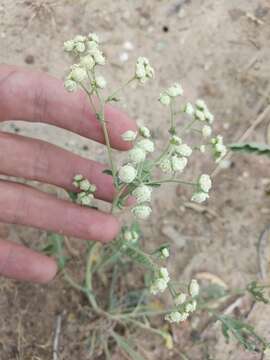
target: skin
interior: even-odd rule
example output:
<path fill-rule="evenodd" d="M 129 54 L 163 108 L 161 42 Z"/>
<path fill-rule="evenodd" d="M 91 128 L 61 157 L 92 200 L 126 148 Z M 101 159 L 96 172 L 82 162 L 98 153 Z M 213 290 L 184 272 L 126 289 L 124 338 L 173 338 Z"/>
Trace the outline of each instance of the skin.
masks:
<path fill-rule="evenodd" d="M 19 120 L 44 123 L 63 128 L 104 144 L 104 139 L 101 127 L 92 112 L 87 99 L 83 92 L 68 93 L 63 86 L 63 82 L 44 73 L 31 71 L 23 68 L 6 65 L 0 65 L 0 122 L 11 120 Z M 25 225 L 80 238 L 99 241 L 105 243 L 113 239 L 119 230 L 119 223 L 117 219 L 109 214 L 76 205 L 68 201 L 64 201 L 26 185 L 0 179 L 0 222 Z M 114 191 L 111 177 L 102 173 L 105 165 L 86 159 L 46 142 L 4 132 L 0 132 L 0 174 L 52 184 L 71 191 L 76 191 L 72 184 L 73 177 L 77 174 L 83 174 L 92 183 L 97 184 L 96 198 L 111 202 Z M 0 238 L 0 275 L 20 280 L 42 283 L 46 283 L 53 279 L 57 271 L 57 266 L 54 260 L 23 246 Z M 107 125 L 112 148 L 120 150 L 128 150 L 132 144 L 123 141 L 120 135 L 127 130 L 136 130 L 136 125 L 126 114 L 108 104 L 106 108 Z"/>

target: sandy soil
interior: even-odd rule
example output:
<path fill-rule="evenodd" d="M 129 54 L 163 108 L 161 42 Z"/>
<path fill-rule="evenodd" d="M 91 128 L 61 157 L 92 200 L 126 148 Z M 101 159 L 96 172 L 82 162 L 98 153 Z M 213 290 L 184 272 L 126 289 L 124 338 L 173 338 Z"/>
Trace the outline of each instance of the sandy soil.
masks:
<path fill-rule="evenodd" d="M 107 56 L 112 60 L 106 75 L 112 89 L 133 71 L 133 64 L 138 55 L 144 55 L 150 58 L 156 70 L 156 81 L 146 88 L 124 94 L 123 106 L 134 119 L 142 119 L 153 128 L 160 147 L 165 137 L 164 126 L 165 112 L 155 101 L 160 89 L 177 80 L 182 82 L 191 99 L 203 97 L 217 116 L 216 129 L 223 133 L 227 143 L 234 142 L 269 105 L 270 40 L 270 5 L 268 0 L 185 0 L 163 1 L 154 0 L 114 1 L 103 0 L 53 1 L 46 0 L 20 1 L 0 0 L 0 61 L 40 69 L 58 77 L 62 78 L 71 60 L 62 52 L 62 42 L 78 33 L 98 32 L 103 40 Z M 215 191 L 207 207 L 208 211 L 200 212 L 185 206 L 189 195 L 185 189 L 172 187 L 163 195 L 161 191 L 155 198 L 156 207 L 150 226 L 145 226 L 146 241 L 149 245 L 166 241 L 166 226 L 173 227 L 179 235 L 174 241 L 175 252 L 173 258 L 171 271 L 179 277 L 187 278 L 200 272 L 206 272 L 216 275 L 232 288 L 245 286 L 249 281 L 259 278 L 257 247 L 259 235 L 269 222 L 270 199 L 265 190 L 269 184 L 269 158 L 234 154 L 229 168 L 219 172 L 215 179 Z M 57 314 L 63 314 L 63 323 L 60 341 L 60 360 L 89 359 L 87 352 L 87 321 L 83 312 L 84 303 L 80 295 L 70 290 L 59 277 L 48 286 L 35 286 L 2 279 L 0 285 L 0 360 L 52 360 L 52 342 Z M 212 325 L 204 331 L 199 341 L 190 336 L 190 327 L 172 329 L 176 343 L 174 350 L 168 351 L 159 343 L 151 338 L 151 348 L 145 356 L 150 359 L 179 359 L 184 351 L 190 360 L 210 359 L 215 360 L 262 360 L 261 354 L 248 354 L 233 344 L 225 346 L 221 333 Z M 33 125 L 11 121 L 0 125 L 1 129 L 47 140 L 78 153 L 101 160 L 105 160 L 101 146 L 92 144 L 87 140 L 64 131 L 40 124 Z M 26 244 L 38 249 L 45 240 L 45 236 L 41 231 L 14 226 L 0 225 L 0 235 Z M 270 340 L 269 307 L 256 305 L 250 313 L 241 301 L 235 311 L 243 311 L 263 336 Z M 265 142 L 267 125 L 269 121 L 269 114 L 250 135 L 249 140 Z M 207 161 L 196 161 L 195 170 L 207 170 Z M 126 49 L 126 42 L 132 43 L 132 49 Z M 141 348 L 146 340 L 140 339 Z M 120 359 L 121 355 L 117 353 L 115 358 Z"/>

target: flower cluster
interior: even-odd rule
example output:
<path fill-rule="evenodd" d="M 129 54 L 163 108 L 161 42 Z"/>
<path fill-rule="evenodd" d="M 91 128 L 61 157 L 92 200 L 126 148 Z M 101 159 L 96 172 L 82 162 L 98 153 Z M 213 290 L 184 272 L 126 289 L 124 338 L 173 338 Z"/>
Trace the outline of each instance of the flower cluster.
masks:
<path fill-rule="evenodd" d="M 96 190 L 96 186 L 90 183 L 86 178 L 79 174 L 80 175 L 75 175 L 73 179 L 73 185 L 81 191 L 77 194 L 77 198 L 76 199 L 79 204 L 86 206 L 91 206 L 92 202 L 94 198 L 94 194 Z"/>
<path fill-rule="evenodd" d="M 64 44 L 64 48 L 67 52 L 71 53 L 79 58 L 79 63 L 72 65 L 70 69 L 70 72 L 67 76 L 64 84 L 66 89 L 71 92 L 77 90 L 78 86 L 82 84 L 85 80 L 90 79 L 89 73 L 93 70 L 96 65 L 105 65 L 105 58 L 102 52 L 99 47 L 99 39 L 97 35 L 91 32 L 88 36 L 77 35 L 74 39 L 66 41 Z M 101 76 L 95 76 L 95 78 L 91 80 L 91 85 L 103 89 L 106 85 L 106 80 Z"/>
<path fill-rule="evenodd" d="M 226 147 L 223 143 L 223 137 L 220 135 L 219 134 L 216 138 L 212 138 L 211 141 L 211 142 L 213 149 L 214 156 L 216 160 L 216 162 L 218 162 L 226 155 L 227 151 Z"/>
<path fill-rule="evenodd" d="M 144 57 L 139 57 L 137 60 L 136 64 L 135 73 L 135 78 L 139 80 L 141 83 L 145 83 L 148 79 L 150 79 L 154 77 L 154 70 L 151 66 L 148 59 Z"/>
<path fill-rule="evenodd" d="M 182 96 L 183 94 L 183 90 L 182 86 L 178 83 L 176 83 L 174 84 L 166 90 L 161 93 L 159 99 L 159 100 L 162 104 L 167 106 L 170 105 L 172 99 L 178 96 Z"/>
<path fill-rule="evenodd" d="M 155 295 L 160 292 L 160 293 L 164 292 L 167 287 L 168 287 L 168 283 L 170 282 L 170 277 L 167 268 L 163 267 L 159 269 L 153 282 L 150 288 L 150 292 L 154 295 Z"/>
<path fill-rule="evenodd" d="M 193 195 L 191 199 L 193 201 L 198 203 L 202 203 L 203 202 L 209 198 L 209 194 L 208 194 L 212 186 L 212 181 L 209 175 L 207 174 L 203 174 L 199 177 L 197 185 L 197 190 Z"/>
<path fill-rule="evenodd" d="M 171 323 L 177 322 L 176 323 L 184 321 L 189 317 L 189 315 L 195 311 L 197 307 L 197 302 L 195 298 L 199 295 L 199 285 L 197 281 L 198 280 L 192 279 L 190 283 L 189 288 L 188 294 L 184 293 L 181 293 L 175 296 L 174 300 L 177 310 L 174 311 L 165 316 L 165 320 L 169 321 Z"/>

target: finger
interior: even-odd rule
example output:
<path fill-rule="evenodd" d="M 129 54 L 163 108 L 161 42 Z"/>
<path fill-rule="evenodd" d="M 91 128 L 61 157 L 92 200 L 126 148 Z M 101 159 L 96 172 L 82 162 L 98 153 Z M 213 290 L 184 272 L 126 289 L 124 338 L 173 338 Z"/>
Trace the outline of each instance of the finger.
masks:
<path fill-rule="evenodd" d="M 84 93 L 80 91 L 69 93 L 64 89 L 63 82 L 50 76 L 45 73 L 32 71 L 13 66 L 0 65 L 0 121 L 9 120 L 21 120 L 48 123 L 71 131 L 96 141 L 104 143 L 104 136 L 100 125 L 90 107 L 89 101 Z M 109 135 L 112 147 L 122 150 L 126 150 L 130 148 L 131 144 L 122 140 L 121 135 L 124 131 L 137 129 L 135 123 L 119 110 L 107 104 L 105 112 Z"/>
<path fill-rule="evenodd" d="M 119 229 L 119 224 L 116 218 L 111 215 L 89 208 L 79 206 L 70 202 L 58 199 L 50 195 L 41 192 L 25 185 L 4 181 L 0 181 L 0 221 L 7 223 L 20 224 L 34 227 L 84 239 L 107 242 L 113 239 L 116 235 Z"/>
<path fill-rule="evenodd" d="M 53 279 L 57 271 L 57 266 L 54 260 L 46 256 L 40 254 L 32 250 L 12 242 L 0 239 L 0 275 L 14 279 L 34 282 L 37 283 L 46 283 Z"/>
<path fill-rule="evenodd" d="M 97 186 L 97 190 L 95 196 L 100 199 L 107 201 L 111 201 L 114 194 L 114 189 L 112 177 L 102 173 L 105 167 L 101 164 L 94 161 L 88 160 L 56 146 L 46 142 L 8 133 L 0 132 L 0 173 L 7 175 L 48 183 L 64 188 L 71 191 L 76 191 L 76 188 L 71 184 L 75 175 L 80 174 L 84 175 L 89 181 Z"/>

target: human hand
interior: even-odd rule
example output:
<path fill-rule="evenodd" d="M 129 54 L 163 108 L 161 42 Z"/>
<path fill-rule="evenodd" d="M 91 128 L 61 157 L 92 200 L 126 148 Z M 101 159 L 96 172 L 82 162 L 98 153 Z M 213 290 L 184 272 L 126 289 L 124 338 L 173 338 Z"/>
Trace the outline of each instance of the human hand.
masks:
<path fill-rule="evenodd" d="M 71 94 L 66 92 L 62 82 L 44 73 L 31 71 L 14 66 L 0 65 L 0 121 L 13 120 L 48 123 L 102 143 L 104 142 L 102 130 L 90 108 L 85 95 L 80 91 Z M 111 215 L 62 200 L 25 185 L 10 181 L 0 180 L 0 221 L 5 223 L 20 224 L 34 227 L 76 237 L 104 242 L 112 240 L 116 235 L 119 229 L 118 220 Z M 87 160 L 77 155 L 46 142 L 4 132 L 0 132 L 0 174 L 12 176 L 52 184 L 71 191 L 76 191 L 72 184 L 73 177 L 77 174 L 82 174 L 97 186 L 96 197 L 106 201 L 111 201 L 113 196 L 113 185 L 111 177 L 102 173 L 106 166 L 91 160 Z M 43 283 L 50 281 L 56 275 L 57 267 L 54 260 L 25 247 L 0 238 L 0 275 L 17 279 Z M 136 124 L 120 111 L 108 105 L 106 109 L 106 114 L 108 130 L 112 147 L 121 150 L 128 150 L 131 145 L 121 139 L 121 134 L 129 129 L 136 130 Z"/>

